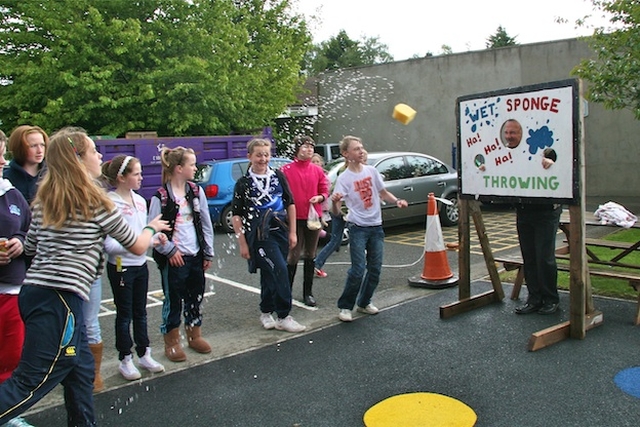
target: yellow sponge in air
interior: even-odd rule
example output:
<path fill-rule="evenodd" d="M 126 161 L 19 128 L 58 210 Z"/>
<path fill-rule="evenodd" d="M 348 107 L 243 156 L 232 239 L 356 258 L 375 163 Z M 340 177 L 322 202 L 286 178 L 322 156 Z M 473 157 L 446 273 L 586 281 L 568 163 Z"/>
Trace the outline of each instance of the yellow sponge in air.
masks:
<path fill-rule="evenodd" d="M 416 111 L 408 105 L 402 103 L 398 103 L 394 108 L 393 112 L 392 117 L 405 125 L 406 125 L 413 120 L 416 114 Z"/>

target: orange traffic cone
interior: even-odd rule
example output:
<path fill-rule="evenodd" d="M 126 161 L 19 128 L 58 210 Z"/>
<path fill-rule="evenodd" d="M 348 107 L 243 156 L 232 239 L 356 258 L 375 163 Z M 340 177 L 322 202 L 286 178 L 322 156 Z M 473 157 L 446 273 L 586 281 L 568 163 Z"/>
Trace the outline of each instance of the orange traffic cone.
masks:
<path fill-rule="evenodd" d="M 425 240 L 425 251 L 423 272 L 420 277 L 412 277 L 407 280 L 411 286 L 439 289 L 454 286 L 458 283 L 458 277 L 453 274 L 449 266 L 437 209 L 437 205 L 435 197 L 433 193 L 428 194 L 427 218 Z"/>

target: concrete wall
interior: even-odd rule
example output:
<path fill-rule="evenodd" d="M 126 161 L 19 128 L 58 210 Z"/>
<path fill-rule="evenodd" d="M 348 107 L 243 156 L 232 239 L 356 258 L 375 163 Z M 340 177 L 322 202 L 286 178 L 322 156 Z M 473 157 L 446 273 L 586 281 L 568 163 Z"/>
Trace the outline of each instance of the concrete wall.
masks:
<path fill-rule="evenodd" d="M 573 78 L 571 71 L 582 59 L 593 56 L 593 52 L 585 42 L 577 38 L 512 47 L 408 60 L 372 66 L 340 70 L 323 74 L 318 79 L 319 120 L 317 124 L 318 142 L 337 142 L 346 134 L 361 136 L 368 151 L 392 151 L 396 150 L 417 151 L 433 155 L 452 164 L 452 144 L 457 144 L 455 107 L 458 96 L 481 93 L 508 88 Z M 640 155 L 640 124 L 629 110 L 613 111 L 606 110 L 599 104 L 589 103 L 585 126 L 586 174 L 586 195 L 604 201 L 640 196 L 640 181 L 637 177 Z M 394 107 L 399 102 L 408 104 L 418 112 L 415 119 L 406 126 L 390 118 Z"/>

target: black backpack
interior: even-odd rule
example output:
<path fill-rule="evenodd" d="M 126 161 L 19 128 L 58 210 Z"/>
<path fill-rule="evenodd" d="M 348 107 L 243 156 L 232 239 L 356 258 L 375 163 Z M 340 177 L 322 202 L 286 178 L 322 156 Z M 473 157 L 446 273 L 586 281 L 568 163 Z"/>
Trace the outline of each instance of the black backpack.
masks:
<path fill-rule="evenodd" d="M 163 232 L 170 241 L 172 238 L 179 209 L 178 205 L 174 200 L 169 197 L 168 191 L 165 184 L 156 191 L 155 196 L 159 198 L 161 203 L 161 219 L 169 222 L 170 230 Z M 194 217 L 194 224 L 200 247 L 200 251 L 202 251 L 204 239 L 201 226 L 200 213 L 195 211 L 193 200 L 199 198 L 199 194 L 200 186 L 188 180 L 189 190 L 186 197 L 190 204 Z M 167 257 L 159 252 L 154 247 L 152 254 L 154 260 L 160 269 L 164 268 L 167 262 Z"/>

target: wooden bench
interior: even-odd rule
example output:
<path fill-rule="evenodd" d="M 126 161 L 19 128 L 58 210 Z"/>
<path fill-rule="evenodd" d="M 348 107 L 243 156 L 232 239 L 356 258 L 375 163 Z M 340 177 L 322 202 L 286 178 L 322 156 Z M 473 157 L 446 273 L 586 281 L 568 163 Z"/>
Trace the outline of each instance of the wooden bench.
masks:
<path fill-rule="evenodd" d="M 636 312 L 634 320 L 635 325 L 640 325 L 640 273 L 619 271 L 605 270 L 589 268 L 589 275 L 623 280 L 627 280 L 629 284 L 638 294 Z M 495 262 L 502 263 L 505 270 L 509 271 L 518 270 L 511 295 L 511 300 L 518 300 L 520 291 L 524 281 L 524 277 L 523 262 L 521 257 L 512 257 L 508 258 L 494 258 Z M 558 264 L 558 271 L 569 271 L 569 265 L 563 264 Z M 557 258 L 565 258 L 562 256 L 557 256 Z"/>
<path fill-rule="evenodd" d="M 634 269 L 640 269 L 640 265 L 621 262 L 621 259 L 625 257 L 624 253 L 630 253 L 635 250 L 639 250 L 636 243 L 622 242 L 613 241 L 601 239 L 585 238 L 586 251 L 589 258 L 588 263 L 612 267 L 620 267 Z M 592 246 L 606 248 L 613 250 L 623 251 L 622 254 L 618 254 L 610 260 L 603 260 L 590 250 L 589 246 Z M 568 260 L 569 258 L 569 249 L 568 245 L 564 245 L 556 249 L 556 258 Z M 568 240 L 564 240 L 564 243 L 566 244 Z"/>
<path fill-rule="evenodd" d="M 589 238 L 585 238 L 585 245 L 591 246 L 604 247 L 612 249 L 620 249 L 624 250 L 632 247 L 633 243 L 625 242 L 620 242 L 608 240 L 600 239 Z"/>
<path fill-rule="evenodd" d="M 600 265 L 600 266 L 612 268 L 612 267 L 625 268 L 640 270 L 640 265 L 617 262 L 613 266 L 611 261 L 602 260 L 590 256 L 588 263 L 591 265 Z M 556 259 L 570 261 L 570 254 L 556 253 Z M 589 251 L 586 252 L 589 254 Z"/>

